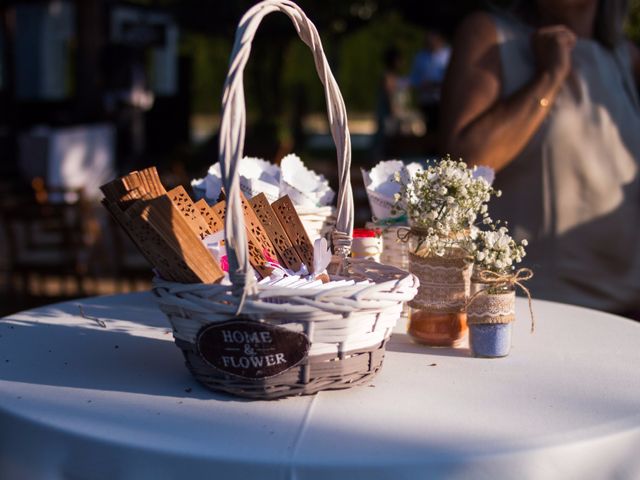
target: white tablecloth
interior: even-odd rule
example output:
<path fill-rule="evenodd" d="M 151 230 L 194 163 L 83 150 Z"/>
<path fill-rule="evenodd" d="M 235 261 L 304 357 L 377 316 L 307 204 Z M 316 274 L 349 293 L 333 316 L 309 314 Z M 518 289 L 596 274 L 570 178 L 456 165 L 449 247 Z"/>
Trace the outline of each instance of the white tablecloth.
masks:
<path fill-rule="evenodd" d="M 206 391 L 189 376 L 178 348 L 173 345 L 169 325 L 147 293 L 83 300 L 85 314 L 103 319 L 107 328 L 81 316 L 75 301 L 20 313 L 0 320 L 0 479 L 166 479 L 181 478 L 260 479 L 395 479 L 443 478 L 540 479 L 640 479 L 640 326 L 631 321 L 582 308 L 536 301 L 537 331 L 530 336 L 526 302 L 518 299 L 512 354 L 504 359 L 475 359 L 466 350 L 430 349 L 412 344 L 404 334 L 393 335 L 383 370 L 370 386 L 269 402 L 244 400 Z"/>

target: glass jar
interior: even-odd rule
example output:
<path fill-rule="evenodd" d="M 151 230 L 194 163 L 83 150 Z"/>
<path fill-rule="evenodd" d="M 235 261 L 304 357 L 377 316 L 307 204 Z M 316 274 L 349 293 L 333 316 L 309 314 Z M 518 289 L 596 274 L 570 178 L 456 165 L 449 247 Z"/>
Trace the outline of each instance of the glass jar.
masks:
<path fill-rule="evenodd" d="M 471 298 L 467 309 L 469 328 L 469 340 L 471 352 L 475 357 L 490 358 L 505 357 L 510 353 L 512 322 L 515 318 L 515 290 L 511 289 L 492 294 L 490 289 L 486 289 Z"/>
<path fill-rule="evenodd" d="M 420 279 L 420 286 L 416 296 L 409 305 L 411 308 L 408 332 L 416 342 L 431 346 L 450 347 L 459 347 L 466 343 L 468 330 L 465 306 L 470 290 L 470 281 L 472 265 L 462 253 L 454 250 L 442 257 L 433 255 L 424 257 L 409 252 L 409 270 Z"/>
<path fill-rule="evenodd" d="M 356 228 L 353 232 L 351 251 L 351 256 L 355 258 L 369 258 L 379 263 L 383 247 L 383 242 L 380 233 L 377 229 L 361 228 Z"/>
<path fill-rule="evenodd" d="M 409 246 L 408 242 L 401 241 L 398 236 L 399 232 L 408 228 L 404 225 L 378 225 L 373 222 L 369 222 L 365 225 L 367 229 L 381 229 L 382 248 L 379 261 L 380 263 L 397 267 L 404 271 L 408 271 L 408 254 Z M 404 303 L 399 322 L 404 328 L 408 326 L 409 313 L 410 309 L 406 303 Z"/>

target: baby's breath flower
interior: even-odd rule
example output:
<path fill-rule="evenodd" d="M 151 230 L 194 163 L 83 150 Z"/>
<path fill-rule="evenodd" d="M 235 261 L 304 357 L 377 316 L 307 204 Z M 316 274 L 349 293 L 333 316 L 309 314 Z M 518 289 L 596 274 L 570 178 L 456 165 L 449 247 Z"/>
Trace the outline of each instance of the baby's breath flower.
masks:
<path fill-rule="evenodd" d="M 481 270 L 487 270 L 499 273 L 505 273 L 515 268 L 515 264 L 520 263 L 525 255 L 525 247 L 528 241 L 524 240 L 518 244 L 509 234 L 507 227 L 501 227 L 496 230 L 478 231 L 476 236 L 473 240 L 472 251 L 476 253 L 474 256 L 476 267 Z"/>
<path fill-rule="evenodd" d="M 445 254 L 450 248 L 467 248 L 470 244 L 470 231 L 480 216 L 483 224 L 491 224 L 492 220 L 488 216 L 486 204 L 496 192 L 485 178 L 474 174 L 475 168 L 470 168 L 462 161 L 455 161 L 447 156 L 424 170 L 416 173 L 402 188 L 400 193 L 401 199 L 395 201 L 405 209 L 411 226 L 434 233 L 421 236 L 418 242 L 420 251 L 429 254 Z"/>

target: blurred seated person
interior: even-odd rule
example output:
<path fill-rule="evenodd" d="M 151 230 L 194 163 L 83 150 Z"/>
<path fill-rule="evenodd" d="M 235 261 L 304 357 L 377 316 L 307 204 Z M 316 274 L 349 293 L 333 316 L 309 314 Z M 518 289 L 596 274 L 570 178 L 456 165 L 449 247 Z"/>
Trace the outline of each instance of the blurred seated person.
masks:
<path fill-rule="evenodd" d="M 636 317 L 640 307 L 640 112 L 637 92 L 640 64 L 637 48 L 624 38 L 621 31 L 626 7 L 625 0 L 534 0 L 521 2 L 509 13 L 474 13 L 464 20 L 456 36 L 452 60 L 443 95 L 443 150 L 472 164 L 492 166 L 497 172 L 495 185 L 504 194 L 489 207 L 493 218 L 506 220 L 517 239 L 529 239 L 527 263 L 536 272 L 530 288 L 536 297 L 566 302 Z"/>
<path fill-rule="evenodd" d="M 415 55 L 410 75 L 410 82 L 415 91 L 416 101 L 420 109 L 429 132 L 436 132 L 438 128 L 439 110 L 441 87 L 449 61 L 451 53 L 451 49 L 444 37 L 440 32 L 433 30 L 425 30 L 423 49 Z"/>

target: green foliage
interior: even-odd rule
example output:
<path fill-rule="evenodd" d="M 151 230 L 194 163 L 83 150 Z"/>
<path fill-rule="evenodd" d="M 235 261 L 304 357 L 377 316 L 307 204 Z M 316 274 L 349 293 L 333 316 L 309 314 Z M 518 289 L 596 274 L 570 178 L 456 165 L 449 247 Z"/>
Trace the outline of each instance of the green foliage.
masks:
<path fill-rule="evenodd" d="M 331 65 L 349 109 L 364 111 L 374 110 L 383 68 L 383 54 L 387 48 L 394 46 L 399 49 L 405 60 L 404 72 L 408 73 L 412 57 L 422 44 L 423 34 L 419 28 L 405 22 L 397 12 L 374 17 L 367 25 L 352 33 L 344 35 L 332 35 L 321 32 L 324 50 Z M 308 112 L 325 111 L 324 92 L 315 69 L 314 61 L 309 48 L 296 37 L 292 37 L 285 48 L 279 80 L 281 88 L 281 98 L 285 112 L 290 113 L 304 103 L 303 109 Z M 262 54 L 260 59 L 253 58 L 249 61 L 246 82 L 248 99 L 247 104 L 249 111 L 255 111 L 255 103 L 249 100 L 254 96 L 253 80 L 249 74 L 262 70 L 260 82 L 273 82 L 272 78 L 265 78 L 265 68 L 256 69 L 257 64 L 269 60 Z M 199 60 L 194 67 L 201 78 L 198 85 L 211 75 L 209 67 Z M 201 105 L 203 95 L 198 95 L 196 90 L 196 104 Z M 226 62 L 217 67 L 226 69 Z M 197 111 L 204 111 L 199 106 Z M 198 57 L 203 58 L 202 52 Z"/>
<path fill-rule="evenodd" d="M 301 100 L 306 102 L 306 108 L 312 111 L 320 111 L 324 110 L 324 94 L 321 83 L 316 72 L 312 54 L 307 46 L 296 39 L 289 44 L 285 54 L 282 76 L 282 81 L 286 110 L 290 110 L 294 107 L 293 103 Z M 323 46 L 326 51 L 327 45 L 323 42 Z M 305 96 L 304 100 L 298 97 Z"/>
<path fill-rule="evenodd" d="M 630 0 L 627 20 L 625 24 L 625 31 L 631 40 L 635 42 L 640 42 L 640 0 Z"/>
<path fill-rule="evenodd" d="M 374 110 L 383 69 L 383 57 L 385 50 L 392 46 L 398 47 L 404 60 L 403 73 L 408 73 L 413 56 L 422 46 L 424 36 L 421 29 L 404 21 L 398 13 L 390 12 L 383 15 L 375 16 L 368 25 L 353 33 L 346 36 L 340 46 L 340 57 L 338 69 L 338 81 L 349 109 L 369 111 Z"/>
<path fill-rule="evenodd" d="M 192 82 L 191 86 L 192 94 L 192 109 L 194 113 L 219 113 L 223 87 L 229 60 L 231 48 L 231 40 L 194 33 L 185 32 L 181 35 L 180 54 L 191 56 L 192 60 Z"/>
<path fill-rule="evenodd" d="M 400 50 L 404 63 L 401 73 L 408 74 L 413 56 L 422 47 L 423 33 L 420 28 L 405 21 L 398 12 L 388 11 L 382 14 L 374 15 L 370 21 L 357 30 L 345 34 L 321 32 L 323 46 L 349 109 L 359 111 L 374 111 L 383 69 L 383 57 L 385 50 L 393 46 Z M 267 100 L 266 95 L 282 102 L 283 111 L 289 113 L 303 102 L 306 112 L 325 111 L 324 93 L 316 72 L 312 56 L 308 48 L 294 35 L 284 48 L 282 65 L 269 55 L 258 55 L 258 45 L 252 54 L 246 74 L 247 109 L 252 113 L 266 108 L 256 108 Z M 192 82 L 193 108 L 194 113 L 219 113 L 222 90 L 227 69 L 232 38 L 228 38 L 184 31 L 181 36 L 181 53 L 190 56 L 193 60 Z M 273 66 L 280 69 L 277 75 L 272 75 Z M 278 114 L 269 108 L 271 114 Z"/>
<path fill-rule="evenodd" d="M 374 111 L 383 68 L 383 57 L 385 50 L 392 46 L 398 47 L 404 60 L 403 73 L 408 73 L 413 56 L 423 44 L 423 34 L 421 29 L 404 21 L 396 11 L 376 16 L 365 26 L 354 32 L 341 36 L 330 37 L 321 32 L 323 46 L 349 109 L 361 111 Z M 311 111 L 324 111 L 324 94 L 314 66 L 313 59 L 308 47 L 295 38 L 289 45 L 285 54 L 282 77 L 282 82 L 287 111 L 291 109 L 292 103 L 299 100 L 291 92 L 298 92 L 302 89 L 306 96 L 307 108 Z"/>

